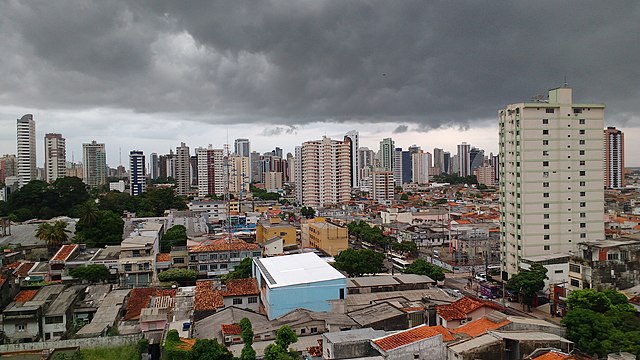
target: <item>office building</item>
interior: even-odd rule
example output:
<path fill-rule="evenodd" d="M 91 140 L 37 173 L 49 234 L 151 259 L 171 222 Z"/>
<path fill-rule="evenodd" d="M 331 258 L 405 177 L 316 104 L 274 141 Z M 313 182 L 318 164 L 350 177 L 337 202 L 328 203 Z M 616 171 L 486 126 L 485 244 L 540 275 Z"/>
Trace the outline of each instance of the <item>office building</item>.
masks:
<path fill-rule="evenodd" d="M 394 156 L 395 146 L 394 141 L 390 138 L 385 138 L 380 142 L 380 146 L 378 154 L 379 167 L 380 167 L 387 171 L 394 172 Z"/>
<path fill-rule="evenodd" d="M 32 114 L 27 114 L 17 120 L 17 175 L 20 182 L 20 186 L 24 186 L 24 185 L 37 177 L 36 158 L 35 122 L 34 122 Z"/>
<path fill-rule="evenodd" d="M 448 174 L 452 174 L 453 172 L 453 160 L 451 156 L 450 152 L 444 152 L 443 155 L 443 161 L 444 167 L 441 172 Z"/>
<path fill-rule="evenodd" d="M 251 152 L 250 149 L 250 141 L 247 139 L 236 139 L 234 143 L 234 154 L 245 157 L 250 157 Z"/>
<path fill-rule="evenodd" d="M 175 172 L 176 188 L 176 194 L 180 196 L 184 196 L 188 195 L 191 187 L 190 170 L 190 150 L 188 146 L 182 141 L 181 146 L 176 148 Z"/>
<path fill-rule="evenodd" d="M 146 191 L 147 186 L 146 181 L 146 171 L 145 167 L 146 163 L 145 156 L 143 151 L 137 150 L 131 150 L 129 156 L 129 174 L 130 194 L 133 196 L 139 195 Z"/>
<path fill-rule="evenodd" d="M 56 134 L 50 133 L 45 135 L 44 141 L 45 155 L 45 178 L 47 182 L 52 182 L 58 179 L 66 176 L 66 151 L 65 140 L 61 134 Z"/>
<path fill-rule="evenodd" d="M 350 200 L 351 178 L 350 144 L 344 141 L 331 139 L 324 136 L 321 140 L 308 141 L 302 144 L 301 152 L 302 186 L 302 205 L 317 208 L 346 203 Z"/>
<path fill-rule="evenodd" d="M 477 147 L 472 147 L 469 151 L 470 175 L 471 174 L 473 174 L 475 169 L 479 167 L 484 165 L 484 161 L 485 159 L 484 154 L 484 150 L 476 148 Z"/>
<path fill-rule="evenodd" d="M 150 179 L 154 180 L 158 178 L 159 176 L 159 172 L 160 168 L 159 163 L 159 158 L 157 153 L 151 153 L 150 155 L 149 170 L 149 175 Z"/>
<path fill-rule="evenodd" d="M 83 143 L 83 164 L 82 162 L 83 170 L 83 180 L 88 186 L 94 188 L 106 184 L 107 176 L 106 152 L 104 143 L 98 143 L 94 140 L 90 143 Z"/>
<path fill-rule="evenodd" d="M 412 158 L 412 154 L 417 153 L 413 147 L 413 150 L 403 151 L 402 152 L 401 160 L 402 164 L 402 184 L 412 183 L 412 175 L 413 169 Z"/>
<path fill-rule="evenodd" d="M 263 183 L 262 177 L 262 173 L 261 156 L 258 152 L 253 151 L 250 155 L 250 168 L 251 174 L 250 181 L 253 183 Z"/>
<path fill-rule="evenodd" d="M 471 175 L 470 160 L 470 145 L 465 142 L 457 146 L 457 151 L 458 175 L 461 177 L 465 177 Z"/>
<path fill-rule="evenodd" d="M 226 190 L 224 170 L 224 153 L 223 149 L 214 149 L 210 144 L 208 148 L 196 148 L 196 154 L 198 165 L 198 196 L 202 198 L 212 195 L 220 196 L 224 195 Z"/>
<path fill-rule="evenodd" d="M 604 131 L 604 187 L 610 189 L 619 189 L 625 187 L 624 149 L 624 135 L 622 131 L 617 129 L 614 127 L 607 127 Z"/>
<path fill-rule="evenodd" d="M 359 133 L 354 130 L 346 133 L 344 140 L 348 141 L 350 149 L 350 157 L 351 165 L 350 169 L 351 177 L 351 187 L 355 188 L 359 187 Z"/>
<path fill-rule="evenodd" d="M 418 184 L 425 184 L 429 183 L 429 176 L 430 154 L 421 151 L 411 155 L 412 169 L 412 177 L 411 182 Z"/>
<path fill-rule="evenodd" d="M 578 242 L 604 240 L 603 211 L 604 207 L 602 137 L 604 122 L 604 105 L 572 103 L 572 88 L 560 87 L 549 91 L 549 101 L 511 104 L 499 111 L 500 209 L 500 237 L 503 278 L 507 278 L 518 272 L 522 264 L 540 261 L 541 257 L 568 256 L 576 251 Z"/>
<path fill-rule="evenodd" d="M 393 176 L 393 172 L 387 171 L 381 168 L 375 170 L 371 172 L 371 195 L 372 199 L 382 204 L 390 205 L 394 200 L 395 188 Z"/>

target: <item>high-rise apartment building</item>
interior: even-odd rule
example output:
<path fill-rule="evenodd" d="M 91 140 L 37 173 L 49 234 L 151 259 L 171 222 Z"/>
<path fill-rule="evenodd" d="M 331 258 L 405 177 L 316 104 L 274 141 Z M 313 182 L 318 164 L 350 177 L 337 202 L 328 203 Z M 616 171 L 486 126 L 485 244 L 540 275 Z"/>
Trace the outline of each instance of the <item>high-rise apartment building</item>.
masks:
<path fill-rule="evenodd" d="M 90 143 L 83 143 L 83 179 L 86 184 L 91 187 L 95 187 L 106 184 L 107 175 L 106 152 L 104 143 L 98 143 L 94 140 Z"/>
<path fill-rule="evenodd" d="M 133 197 L 141 194 L 146 191 L 147 186 L 146 179 L 146 163 L 145 156 L 143 151 L 137 150 L 131 150 L 129 156 L 129 175 L 130 193 Z"/>
<path fill-rule="evenodd" d="M 465 142 L 457 146 L 458 176 L 465 177 L 471 175 L 470 158 L 470 145 Z"/>
<path fill-rule="evenodd" d="M 294 152 L 294 170 L 295 176 L 294 174 L 295 186 L 295 197 L 297 202 L 301 204 L 303 200 L 302 191 L 302 146 L 296 146 Z"/>
<path fill-rule="evenodd" d="M 24 185 L 37 177 L 36 158 L 35 122 L 34 122 L 32 114 L 27 114 L 18 119 L 17 120 L 17 158 L 18 162 L 17 169 L 17 175 L 19 178 L 20 187 Z"/>
<path fill-rule="evenodd" d="M 444 167 L 442 171 L 444 173 L 448 174 L 452 174 L 453 172 L 453 160 L 451 156 L 450 152 L 444 152 L 443 155 L 443 161 Z"/>
<path fill-rule="evenodd" d="M 236 139 L 234 143 L 234 154 L 245 157 L 250 157 L 251 152 L 250 149 L 250 141 L 247 139 Z"/>
<path fill-rule="evenodd" d="M 241 194 L 239 192 L 248 193 L 250 189 L 249 185 L 250 169 L 250 164 L 249 157 L 232 154 L 228 156 L 229 175 L 229 192 L 236 195 Z M 282 179 L 282 172 L 281 177 Z"/>
<path fill-rule="evenodd" d="M 302 204 L 316 208 L 345 203 L 350 200 L 351 178 L 351 171 L 350 144 L 345 141 L 333 140 L 324 136 L 322 140 L 308 141 L 302 144 L 301 150 L 302 190 Z"/>
<path fill-rule="evenodd" d="M 253 183 L 262 183 L 262 172 L 263 174 L 261 163 L 261 157 L 259 153 L 253 150 L 250 155 L 250 171 L 251 175 L 250 180 Z"/>
<path fill-rule="evenodd" d="M 390 138 L 385 138 L 380 142 L 380 146 L 378 154 L 379 166 L 387 171 L 394 172 L 394 156 L 395 146 L 394 141 Z"/>
<path fill-rule="evenodd" d="M 433 175 L 439 175 L 444 172 L 445 172 L 445 168 L 444 153 L 443 149 L 438 148 L 434 148 L 433 151 L 433 163 L 434 171 Z"/>
<path fill-rule="evenodd" d="M 403 152 L 402 148 L 395 148 L 393 155 L 393 170 L 394 182 L 396 186 L 402 186 L 403 181 Z"/>
<path fill-rule="evenodd" d="M 157 153 L 151 153 L 150 155 L 149 168 L 149 175 L 150 179 L 154 180 L 158 178 L 159 176 L 160 169 L 159 158 Z"/>
<path fill-rule="evenodd" d="M 359 187 L 359 168 L 360 170 L 359 161 L 359 132 L 353 130 L 346 133 L 344 140 L 349 142 L 350 150 L 350 158 L 351 166 L 350 170 L 351 176 L 351 187 L 355 188 Z"/>
<path fill-rule="evenodd" d="M 372 199 L 382 204 L 390 205 L 394 201 L 395 187 L 394 180 L 394 176 L 393 172 L 387 171 L 383 169 L 376 169 L 370 173 L 372 179 L 371 184 L 371 195 Z"/>
<path fill-rule="evenodd" d="M 431 154 L 420 151 L 411 155 L 412 169 L 412 182 L 418 184 L 425 184 L 429 183 L 429 176 L 430 158 Z"/>
<path fill-rule="evenodd" d="M 15 155 L 7 154 L 0 157 L 0 183 L 4 184 L 7 177 L 15 177 L 17 174 L 17 160 Z"/>
<path fill-rule="evenodd" d="M 611 189 L 617 189 L 625 187 L 624 152 L 624 135 L 622 131 L 617 129 L 614 127 L 607 127 L 604 131 L 604 187 Z"/>
<path fill-rule="evenodd" d="M 47 182 L 52 182 L 59 178 L 66 177 L 66 152 L 65 139 L 59 134 L 50 133 L 45 135 L 44 141 L 45 157 L 45 178 Z"/>
<path fill-rule="evenodd" d="M 182 141 L 181 146 L 176 148 L 175 176 L 176 182 L 176 191 L 177 195 L 182 196 L 186 196 L 189 192 L 191 187 L 190 170 L 190 150 L 188 146 Z"/>
<path fill-rule="evenodd" d="M 214 149 L 210 144 L 208 148 L 196 148 L 196 154 L 198 165 L 198 197 L 205 197 L 211 195 L 221 196 L 225 194 L 226 188 L 225 180 L 224 157 L 224 149 Z"/>
<path fill-rule="evenodd" d="M 500 201 L 500 237 L 503 279 L 516 274 L 524 260 L 543 256 L 564 255 L 568 256 L 577 249 L 577 243 L 583 241 L 596 241 L 604 239 L 603 211 L 604 207 L 602 143 L 602 134 L 604 123 L 604 104 L 581 104 L 572 102 L 572 88 L 560 87 L 549 91 L 548 102 L 516 103 L 499 110 L 499 148 L 500 174 L 499 179 Z"/>

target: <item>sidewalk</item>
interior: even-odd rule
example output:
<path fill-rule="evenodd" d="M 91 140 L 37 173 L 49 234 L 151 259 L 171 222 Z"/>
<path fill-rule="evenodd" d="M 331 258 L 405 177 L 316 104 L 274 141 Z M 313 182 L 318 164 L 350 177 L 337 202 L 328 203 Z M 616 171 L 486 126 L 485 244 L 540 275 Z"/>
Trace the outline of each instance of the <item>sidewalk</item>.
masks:
<path fill-rule="evenodd" d="M 562 319 L 561 317 L 551 316 L 549 308 L 549 304 L 545 304 L 540 306 L 536 308 L 532 308 L 532 314 L 536 317 L 553 323 L 557 325 L 561 325 L 560 322 Z"/>

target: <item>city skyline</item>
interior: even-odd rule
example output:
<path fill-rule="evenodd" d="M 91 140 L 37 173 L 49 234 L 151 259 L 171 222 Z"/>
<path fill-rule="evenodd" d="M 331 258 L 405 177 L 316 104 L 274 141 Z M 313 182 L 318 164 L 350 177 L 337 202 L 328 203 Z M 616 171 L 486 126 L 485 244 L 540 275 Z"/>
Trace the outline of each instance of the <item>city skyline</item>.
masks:
<path fill-rule="evenodd" d="M 80 159 L 81 144 L 93 139 L 106 144 L 110 166 L 121 164 L 118 150 L 164 153 L 184 141 L 192 146 L 220 145 L 235 138 L 250 138 L 253 150 L 266 150 L 276 144 L 291 153 L 298 143 L 324 135 L 337 139 L 350 130 L 360 131 L 361 145 L 373 148 L 380 139 L 391 136 L 402 148 L 416 144 L 426 149 L 441 147 L 451 151 L 461 140 L 490 152 L 497 153 L 497 123 L 495 110 L 515 101 L 530 99 L 566 82 L 576 90 L 575 98 L 581 102 L 600 101 L 606 104 L 605 126 L 616 126 L 632 138 L 640 135 L 638 68 L 634 65 L 640 57 L 634 40 L 640 26 L 636 20 L 640 4 L 572 3 L 553 4 L 553 13 L 542 3 L 393 4 L 384 2 L 346 4 L 330 2 L 258 4 L 243 17 L 243 3 L 220 4 L 208 3 L 195 7 L 170 4 L 134 5 L 113 1 L 77 7 L 63 2 L 36 4 L 7 3 L 0 15 L 0 49 L 9 56 L 0 59 L 0 70 L 9 75 L 0 79 L 0 127 L 9 129 L 22 114 L 33 114 L 38 123 L 36 139 L 41 139 L 46 132 L 61 133 L 68 141 L 67 158 Z M 0 133 L 0 153 L 16 153 L 13 132 Z M 640 143 L 629 141 L 627 154 L 640 153 Z M 637 159 L 627 158 L 627 166 L 640 166 Z M 38 159 L 44 159 L 43 151 L 38 149 Z M 514 44 L 526 44 L 515 51 Z"/>

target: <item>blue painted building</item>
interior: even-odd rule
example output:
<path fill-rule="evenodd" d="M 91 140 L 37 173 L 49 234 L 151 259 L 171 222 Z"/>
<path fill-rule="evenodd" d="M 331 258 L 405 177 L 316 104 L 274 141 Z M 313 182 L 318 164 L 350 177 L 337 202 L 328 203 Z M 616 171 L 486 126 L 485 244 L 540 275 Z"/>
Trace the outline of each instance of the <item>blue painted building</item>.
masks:
<path fill-rule="evenodd" d="M 339 272 L 314 253 L 306 253 L 268 258 L 253 258 L 253 274 L 257 281 L 260 294 L 261 307 L 270 320 L 277 318 L 291 311 L 301 308 L 319 312 L 326 312 L 331 311 L 333 306 L 342 307 L 346 294 L 346 278 Z"/>

